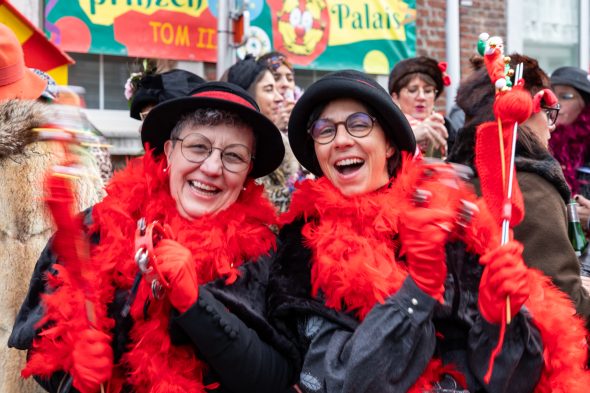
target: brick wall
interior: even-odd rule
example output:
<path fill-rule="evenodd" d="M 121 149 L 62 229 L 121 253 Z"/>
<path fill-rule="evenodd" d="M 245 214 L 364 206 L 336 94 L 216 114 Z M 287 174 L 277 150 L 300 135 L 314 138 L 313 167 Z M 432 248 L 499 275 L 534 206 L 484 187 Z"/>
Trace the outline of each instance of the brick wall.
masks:
<path fill-rule="evenodd" d="M 476 52 L 475 47 L 480 33 L 487 32 L 491 35 L 497 35 L 505 38 L 506 31 L 505 0 L 473 0 L 470 5 L 459 5 L 460 29 L 461 78 L 467 76 L 471 70 L 469 60 Z M 445 29 L 446 19 L 446 1 L 461 1 L 459 0 L 416 0 L 417 19 L 416 24 L 416 49 L 417 55 L 425 55 L 440 61 L 446 61 L 446 33 Z M 446 100 L 443 94 L 437 101 L 437 110 L 444 112 Z"/>
<path fill-rule="evenodd" d="M 469 58 L 476 53 L 475 48 L 479 34 L 486 31 L 491 35 L 506 36 L 505 0 L 473 0 L 470 5 L 460 5 L 461 76 L 465 76 L 470 72 Z M 417 19 L 416 23 L 417 29 L 417 54 L 429 56 L 441 61 L 446 59 L 445 25 L 446 21 L 446 1 L 442 0 L 416 0 Z M 459 0 L 446 0 L 449 1 L 461 1 Z"/>

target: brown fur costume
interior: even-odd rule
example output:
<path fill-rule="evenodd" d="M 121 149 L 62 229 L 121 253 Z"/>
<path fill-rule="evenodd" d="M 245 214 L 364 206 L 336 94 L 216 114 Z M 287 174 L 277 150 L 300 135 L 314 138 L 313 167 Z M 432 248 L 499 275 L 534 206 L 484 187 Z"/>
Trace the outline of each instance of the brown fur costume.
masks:
<path fill-rule="evenodd" d="M 43 391 L 32 380 L 26 381 L 20 377 L 20 371 L 25 363 L 25 353 L 7 348 L 7 342 L 15 317 L 27 291 L 27 284 L 31 276 L 36 261 L 53 230 L 51 220 L 44 207 L 42 181 L 47 170 L 62 160 L 64 151 L 61 143 L 51 142 L 36 142 L 33 128 L 43 125 L 51 116 L 51 107 L 34 101 L 11 100 L 0 102 L 0 294 L 0 393 L 25 393 Z M 84 209 L 99 201 L 102 196 L 102 185 L 96 166 L 87 162 L 87 170 L 95 176 L 82 179 L 77 182 L 78 200 L 78 208 Z"/>

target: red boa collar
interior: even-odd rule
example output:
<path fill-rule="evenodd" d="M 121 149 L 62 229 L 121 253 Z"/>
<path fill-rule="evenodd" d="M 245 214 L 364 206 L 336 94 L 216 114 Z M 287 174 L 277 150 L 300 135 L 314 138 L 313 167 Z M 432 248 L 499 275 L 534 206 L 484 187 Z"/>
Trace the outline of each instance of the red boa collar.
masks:
<path fill-rule="evenodd" d="M 137 266 L 134 260 L 134 237 L 137 219 L 145 217 L 148 222 L 156 220 L 170 225 L 177 241 L 193 252 L 198 279 L 200 284 L 222 277 L 230 284 L 237 278 L 237 268 L 243 261 L 256 259 L 275 246 L 275 237 L 269 226 L 276 223 L 275 211 L 270 202 L 262 197 L 263 187 L 249 180 L 237 201 L 226 210 L 190 222 L 179 215 L 174 201 L 169 193 L 168 178 L 163 171 L 165 162 L 155 160 L 148 153 L 144 158 L 132 161 L 125 170 L 116 174 L 107 189 L 108 196 L 92 210 L 94 222 L 89 231 L 100 233 L 100 243 L 92 250 L 92 260 L 97 262 L 101 270 L 94 279 L 97 296 L 97 327 L 109 333 L 113 325 L 106 312 L 106 305 L 110 303 L 117 288 L 129 289 L 137 271 Z M 126 377 L 122 380 L 112 381 L 109 391 L 117 391 L 122 382 L 132 386 L 135 392 L 205 392 L 202 379 L 206 366 L 196 358 L 192 346 L 172 346 L 168 333 L 168 325 L 171 305 L 164 299 L 150 302 L 147 321 L 143 310 L 149 292 L 146 283 L 142 281 L 131 311 L 134 322 L 130 335 L 131 341 L 120 365 Z M 73 286 L 63 268 L 58 265 L 59 277 L 50 277 L 50 284 L 56 291 L 43 297 L 46 313 L 43 321 L 58 321 L 55 327 L 44 332 L 43 338 L 34 342 L 35 349 L 23 373 L 47 376 L 58 370 L 71 370 L 71 349 L 76 340 L 75 332 L 86 326 L 82 290 Z"/>
<path fill-rule="evenodd" d="M 325 296 L 326 306 L 338 310 L 353 311 L 361 321 L 377 302 L 383 302 L 385 298 L 399 289 L 408 273 L 403 263 L 398 262 L 397 254 L 400 244 L 396 241 L 399 225 L 398 216 L 407 203 L 413 180 L 411 172 L 412 162 L 406 157 L 403 164 L 404 169 L 389 186 L 368 195 L 352 197 L 343 196 L 326 178 L 301 183 L 293 196 L 290 211 L 282 216 L 281 223 L 288 223 L 299 217 L 305 217 L 306 223 L 302 232 L 306 244 L 312 251 L 311 282 L 314 297 L 320 289 Z M 586 333 L 582 320 L 574 316 L 575 310 L 570 300 L 550 282 L 549 278 L 530 268 L 529 281 L 531 296 L 525 304 L 531 313 L 543 339 L 545 364 L 541 380 L 535 392 L 585 392 L 590 383 L 590 374 L 585 371 L 586 351 L 585 337 Z M 498 245 L 499 234 L 494 219 L 486 208 L 483 201 L 479 200 L 480 213 L 469 228 L 465 238 L 469 250 L 482 254 Z M 433 359 L 410 392 L 421 392 L 427 389 L 445 373 L 456 374 L 454 370 L 444 367 L 439 360 Z"/>

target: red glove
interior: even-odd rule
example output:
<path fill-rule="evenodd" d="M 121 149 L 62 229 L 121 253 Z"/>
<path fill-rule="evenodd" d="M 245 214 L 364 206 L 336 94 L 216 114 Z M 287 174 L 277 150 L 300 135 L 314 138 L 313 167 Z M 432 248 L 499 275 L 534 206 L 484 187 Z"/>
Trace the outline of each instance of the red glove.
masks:
<path fill-rule="evenodd" d="M 522 258 L 523 247 L 518 241 L 511 241 L 506 244 L 486 254 L 480 258 L 480 263 L 485 266 L 479 288 L 479 307 L 482 315 L 489 323 L 501 324 L 506 305 L 506 297 L 510 296 L 511 316 L 517 314 L 529 295 L 528 279 L 528 271 Z"/>
<path fill-rule="evenodd" d="M 195 264 L 190 250 L 174 240 L 164 239 L 157 246 L 154 250 L 159 270 L 170 285 L 168 292 L 169 299 L 172 306 L 182 313 L 188 310 L 198 299 L 198 286 L 195 268 Z"/>
<path fill-rule="evenodd" d="M 113 355 L 111 345 L 111 338 L 103 332 L 92 329 L 87 329 L 81 333 L 76 343 L 72 354 L 73 360 L 72 370 L 70 370 L 73 380 L 73 386 L 82 393 L 95 393 L 100 391 L 100 385 L 107 382 L 110 379 L 113 367 Z"/>
<path fill-rule="evenodd" d="M 400 234 L 401 243 L 406 255 L 409 273 L 420 289 L 442 303 L 445 283 L 447 273 L 445 245 L 448 239 L 449 233 L 454 224 L 453 215 L 448 211 L 441 209 L 416 208 L 407 211 L 401 221 Z"/>

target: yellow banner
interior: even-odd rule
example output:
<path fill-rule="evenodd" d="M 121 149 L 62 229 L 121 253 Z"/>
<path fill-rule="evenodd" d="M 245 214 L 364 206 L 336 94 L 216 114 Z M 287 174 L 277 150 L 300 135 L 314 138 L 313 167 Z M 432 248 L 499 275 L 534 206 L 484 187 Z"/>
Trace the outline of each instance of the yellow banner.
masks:
<path fill-rule="evenodd" d="M 89 0 L 79 2 L 83 11 L 94 24 L 107 25 L 112 25 L 115 18 L 129 11 L 135 11 L 150 15 L 157 11 L 165 10 L 170 11 L 179 12 L 190 16 L 197 17 L 208 8 L 208 0 Z"/>
<path fill-rule="evenodd" d="M 328 0 L 327 4 L 330 20 L 330 34 L 328 44 L 330 46 L 342 45 L 371 40 L 384 40 L 406 41 L 405 25 L 415 20 L 415 10 L 410 8 L 406 3 L 397 0 L 381 1 L 360 0 L 358 1 Z"/>

